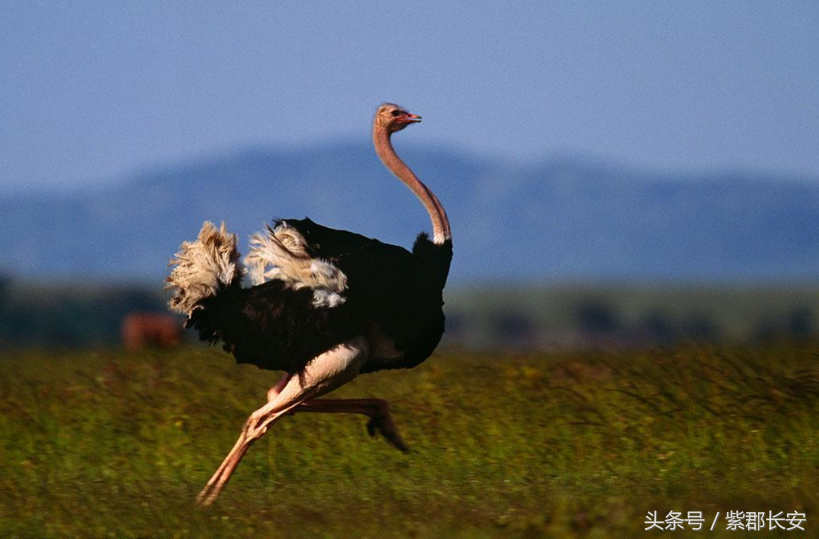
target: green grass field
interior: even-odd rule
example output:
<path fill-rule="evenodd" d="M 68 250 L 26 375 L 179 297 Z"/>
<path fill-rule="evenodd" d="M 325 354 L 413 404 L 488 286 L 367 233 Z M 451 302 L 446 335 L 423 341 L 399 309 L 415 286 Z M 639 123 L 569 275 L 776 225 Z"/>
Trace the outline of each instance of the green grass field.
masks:
<path fill-rule="evenodd" d="M 193 504 L 195 496 L 232 445 L 246 416 L 262 403 L 277 374 L 241 365 L 217 350 L 194 347 L 129 355 L 117 350 L 3 353 L 0 363 L 0 539 L 16 538 L 395 537 L 813 537 L 819 529 L 819 444 L 816 415 L 819 405 L 819 343 L 751 348 L 689 347 L 641 353 L 574 353 L 490 358 L 449 352 L 439 353 L 418 369 L 365 375 L 335 394 L 348 397 L 382 397 L 391 401 L 396 422 L 412 451 L 405 455 L 366 434 L 363 417 L 313 414 L 286 417 L 253 447 L 217 503 L 206 510 Z M 727 531 L 727 510 L 806 513 L 805 531 Z M 703 531 L 644 531 L 647 512 L 655 510 L 662 519 L 671 511 L 703 511 Z M 707 531 L 718 510 L 721 514 L 713 532 Z"/>

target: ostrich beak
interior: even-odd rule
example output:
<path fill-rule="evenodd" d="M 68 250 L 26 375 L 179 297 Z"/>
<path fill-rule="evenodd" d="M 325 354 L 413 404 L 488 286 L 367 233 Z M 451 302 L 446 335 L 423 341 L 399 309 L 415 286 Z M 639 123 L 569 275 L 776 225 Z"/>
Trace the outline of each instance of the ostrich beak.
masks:
<path fill-rule="evenodd" d="M 422 117 L 414 114 L 410 114 L 408 113 L 402 116 L 398 119 L 403 123 L 417 123 L 421 122 L 422 118 Z"/>

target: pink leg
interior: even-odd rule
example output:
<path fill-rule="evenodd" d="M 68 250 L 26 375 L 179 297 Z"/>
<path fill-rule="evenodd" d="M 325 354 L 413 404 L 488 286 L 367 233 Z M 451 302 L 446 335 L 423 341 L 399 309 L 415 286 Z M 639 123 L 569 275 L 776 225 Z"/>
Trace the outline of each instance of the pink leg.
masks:
<path fill-rule="evenodd" d="M 398 432 L 391 415 L 388 402 L 381 399 L 315 399 L 301 403 L 288 413 L 312 412 L 317 413 L 351 413 L 364 415 L 370 418 L 367 427 L 368 433 L 373 437 L 380 433 L 391 445 L 404 452 L 409 450 L 406 444 Z"/>
<path fill-rule="evenodd" d="M 285 386 L 286 386 L 292 375 L 286 373 L 275 386 L 268 390 L 267 397 L 268 402 L 269 402 L 275 399 Z"/>
<path fill-rule="evenodd" d="M 268 392 L 269 402 L 251 414 L 245 424 L 237 442 L 197 498 L 198 503 L 206 506 L 213 503 L 230 478 L 233 472 L 251 445 L 264 434 L 280 417 L 293 409 L 303 402 L 327 393 L 352 380 L 357 374 L 368 353 L 367 344 L 363 338 L 357 337 L 314 358 L 303 371 L 292 376 L 288 376 Z M 279 391 L 273 392 L 280 386 Z"/>

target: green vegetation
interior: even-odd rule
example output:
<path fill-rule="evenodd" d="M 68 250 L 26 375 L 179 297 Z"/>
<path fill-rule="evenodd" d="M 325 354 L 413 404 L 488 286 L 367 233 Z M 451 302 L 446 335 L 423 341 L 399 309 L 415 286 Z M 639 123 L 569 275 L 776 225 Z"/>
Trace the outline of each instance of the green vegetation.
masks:
<path fill-rule="evenodd" d="M 668 344 L 688 341 L 729 342 L 763 341 L 785 337 L 798 339 L 819 334 L 819 288 L 810 284 L 767 285 L 758 283 L 753 285 L 608 283 L 585 283 L 581 282 L 549 285 L 489 286 L 450 289 L 446 292 L 449 343 L 462 343 L 469 347 L 505 346 L 520 347 L 538 347 L 544 349 L 588 347 L 591 342 L 609 348 Z"/>
<path fill-rule="evenodd" d="M 398 426 L 413 451 L 406 455 L 366 435 L 363 417 L 308 415 L 287 416 L 253 447 L 216 505 L 206 510 L 194 506 L 194 497 L 232 445 L 246 415 L 261 403 L 276 374 L 241 365 L 217 350 L 197 347 L 129 354 L 116 350 L 7 353 L 0 361 L 0 537 L 72 538 L 447 537 L 813 537 L 819 527 L 819 440 L 815 418 L 819 409 L 819 343 L 748 348 L 691 347 L 638 353 L 521 355 L 517 357 L 485 357 L 443 352 L 415 370 L 366 375 L 336 393 L 340 396 L 375 396 L 390 399 Z M 805 512 L 805 532 L 726 532 L 727 510 Z M 670 511 L 702 511 L 706 522 L 704 531 L 644 532 L 647 511 L 657 511 L 661 519 Z M 706 531 L 718 510 L 721 514 L 714 532 Z"/>

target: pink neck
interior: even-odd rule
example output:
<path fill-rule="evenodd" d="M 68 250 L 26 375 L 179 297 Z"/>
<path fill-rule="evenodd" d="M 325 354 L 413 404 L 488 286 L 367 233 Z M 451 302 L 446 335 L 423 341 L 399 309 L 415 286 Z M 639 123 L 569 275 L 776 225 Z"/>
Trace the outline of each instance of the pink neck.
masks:
<path fill-rule="evenodd" d="M 450 225 L 445 211 L 439 200 L 426 185 L 421 182 L 407 165 L 402 161 L 393 148 L 388 130 L 376 122 L 373 132 L 373 139 L 376 152 L 386 167 L 415 194 L 427 210 L 432 224 L 435 244 L 442 244 L 446 241 L 451 239 Z"/>

